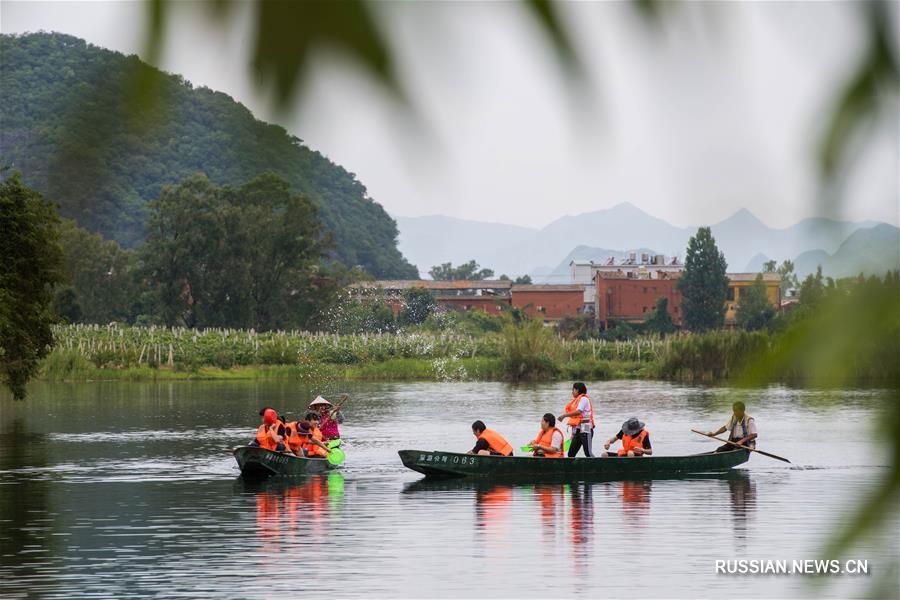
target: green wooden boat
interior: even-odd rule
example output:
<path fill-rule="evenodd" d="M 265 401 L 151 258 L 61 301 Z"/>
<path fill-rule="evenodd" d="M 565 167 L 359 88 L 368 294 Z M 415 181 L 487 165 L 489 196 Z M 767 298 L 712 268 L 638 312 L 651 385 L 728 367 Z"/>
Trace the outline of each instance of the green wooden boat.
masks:
<path fill-rule="evenodd" d="M 400 450 L 399 454 L 403 465 L 430 478 L 451 477 L 484 477 L 493 479 L 566 480 L 564 481 L 665 478 L 673 475 L 725 471 L 748 461 L 750 453 L 746 450 L 678 456 L 653 456 L 637 458 L 575 458 L 547 459 L 531 457 L 510 457 L 475 455 L 450 452 L 414 450 Z"/>
<path fill-rule="evenodd" d="M 326 472 L 337 468 L 324 459 L 298 457 L 254 446 L 241 446 L 234 449 L 234 455 L 243 477 L 250 478 L 265 478 L 275 476 L 294 477 Z"/>

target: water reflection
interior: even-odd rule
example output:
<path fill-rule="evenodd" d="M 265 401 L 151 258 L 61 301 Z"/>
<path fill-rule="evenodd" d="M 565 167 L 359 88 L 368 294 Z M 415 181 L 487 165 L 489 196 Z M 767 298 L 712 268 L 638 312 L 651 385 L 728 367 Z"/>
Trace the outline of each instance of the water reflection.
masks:
<path fill-rule="evenodd" d="M 734 535 L 737 540 L 746 540 L 751 521 L 756 509 L 756 485 L 747 472 L 743 471 L 736 471 L 727 480 L 731 501 Z"/>
<path fill-rule="evenodd" d="M 316 475 L 300 480 L 271 480 L 255 481 L 239 478 L 234 486 L 238 493 L 255 495 L 256 534 L 261 547 L 277 547 L 277 543 L 301 541 L 315 543 L 327 542 L 329 535 L 330 519 L 339 513 L 343 503 L 344 481 L 342 473 L 335 472 L 325 475 Z"/>

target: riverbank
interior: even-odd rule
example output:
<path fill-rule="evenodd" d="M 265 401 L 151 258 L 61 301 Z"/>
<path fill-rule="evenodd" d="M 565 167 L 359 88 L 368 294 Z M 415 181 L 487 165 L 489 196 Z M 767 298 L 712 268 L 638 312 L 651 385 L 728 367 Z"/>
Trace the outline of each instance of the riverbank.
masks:
<path fill-rule="evenodd" d="M 277 332 L 261 333 L 243 330 L 195 330 L 145 327 L 93 326 L 76 325 L 55 328 L 56 346 L 42 365 L 40 379 L 53 381 L 140 380 L 181 380 L 277 379 L 387 381 L 501 381 L 509 379 L 503 351 L 503 337 L 497 334 L 480 336 L 432 335 L 419 333 L 336 335 L 306 332 Z M 663 342 L 650 340 L 628 342 L 570 341 L 556 339 L 551 350 L 540 355 L 547 367 L 540 379 L 657 379 Z"/>

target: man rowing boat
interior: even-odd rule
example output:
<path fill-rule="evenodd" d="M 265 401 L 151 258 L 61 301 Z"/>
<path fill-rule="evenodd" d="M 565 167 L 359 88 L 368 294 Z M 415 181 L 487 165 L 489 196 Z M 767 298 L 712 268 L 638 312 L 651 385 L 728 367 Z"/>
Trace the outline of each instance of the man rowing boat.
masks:
<path fill-rule="evenodd" d="M 714 432 L 707 432 L 707 436 L 713 436 L 729 431 L 729 443 L 717 448 L 714 452 L 724 452 L 739 449 L 730 442 L 732 442 L 755 449 L 757 436 L 757 430 L 755 419 L 746 413 L 746 408 L 744 403 L 740 401 L 736 401 L 733 405 L 733 413 L 727 423 Z"/>

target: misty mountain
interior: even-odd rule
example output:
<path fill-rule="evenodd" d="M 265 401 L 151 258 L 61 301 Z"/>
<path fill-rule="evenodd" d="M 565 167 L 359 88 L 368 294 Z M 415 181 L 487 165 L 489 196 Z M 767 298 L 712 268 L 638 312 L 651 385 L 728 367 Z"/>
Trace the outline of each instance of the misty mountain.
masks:
<path fill-rule="evenodd" d="M 449 261 L 455 264 L 474 259 L 484 266 L 512 276 L 535 272 L 539 266 L 557 265 L 552 272 L 556 272 L 565 259 L 580 246 L 598 249 L 615 249 L 621 253 L 630 248 L 653 248 L 656 253 L 683 257 L 688 241 L 698 227 L 679 227 L 648 214 L 630 203 L 621 203 L 610 208 L 557 219 L 541 229 L 464 220 L 441 216 L 397 219 L 400 233 L 398 248 L 424 275 L 431 266 Z M 780 261 L 816 248 L 832 254 L 850 234 L 861 228 L 872 227 L 876 222 L 850 222 L 819 218 L 805 219 L 788 228 L 771 228 L 763 223 L 747 209 L 741 209 L 726 219 L 711 226 L 713 234 L 732 271 L 740 271 L 761 255 Z"/>
<path fill-rule="evenodd" d="M 900 269 L 900 229 L 887 224 L 880 224 L 873 227 L 857 230 L 848 237 L 833 254 L 820 250 L 809 251 L 798 255 L 794 261 L 795 271 L 801 279 L 807 275 L 816 271 L 817 266 L 821 265 L 824 275 L 836 278 L 855 276 L 861 272 L 867 275 L 881 275 L 890 270 Z"/>

